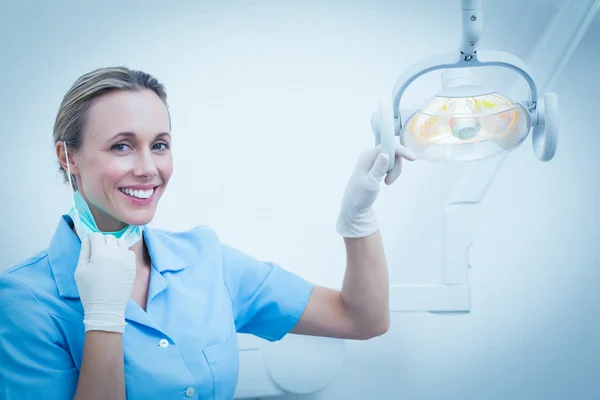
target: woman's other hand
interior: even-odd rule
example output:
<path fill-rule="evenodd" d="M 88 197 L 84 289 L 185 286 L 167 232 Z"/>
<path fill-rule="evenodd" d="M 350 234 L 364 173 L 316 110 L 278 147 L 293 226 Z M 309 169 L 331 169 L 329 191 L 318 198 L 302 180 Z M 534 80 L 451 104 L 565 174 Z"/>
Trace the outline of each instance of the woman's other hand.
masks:
<path fill-rule="evenodd" d="M 75 274 L 75 278 L 84 310 L 84 323 L 86 332 L 92 330 L 123 333 L 125 326 L 125 311 L 132 289 L 136 274 L 135 254 L 129 249 L 124 241 L 113 236 L 96 233 L 90 235 L 83 240 L 79 260 Z"/>

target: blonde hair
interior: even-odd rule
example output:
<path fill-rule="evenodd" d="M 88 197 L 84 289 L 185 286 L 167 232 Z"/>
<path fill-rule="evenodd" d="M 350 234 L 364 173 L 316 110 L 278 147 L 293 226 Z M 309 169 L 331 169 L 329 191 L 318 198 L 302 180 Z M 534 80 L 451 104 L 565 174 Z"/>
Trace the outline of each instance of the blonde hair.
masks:
<path fill-rule="evenodd" d="M 76 80 L 65 95 L 60 105 L 54 125 L 53 135 L 55 144 L 60 141 L 65 142 L 70 154 L 80 149 L 82 144 L 82 134 L 86 120 L 87 112 L 93 100 L 105 94 L 118 90 L 137 91 L 147 89 L 154 91 L 168 107 L 166 90 L 163 84 L 149 74 L 142 71 L 131 70 L 125 67 L 120 66 L 96 69 L 83 75 Z M 59 171 L 63 174 L 64 182 L 69 183 L 67 172 L 59 162 Z M 71 179 L 73 190 L 77 190 L 77 181 L 72 175 Z"/>

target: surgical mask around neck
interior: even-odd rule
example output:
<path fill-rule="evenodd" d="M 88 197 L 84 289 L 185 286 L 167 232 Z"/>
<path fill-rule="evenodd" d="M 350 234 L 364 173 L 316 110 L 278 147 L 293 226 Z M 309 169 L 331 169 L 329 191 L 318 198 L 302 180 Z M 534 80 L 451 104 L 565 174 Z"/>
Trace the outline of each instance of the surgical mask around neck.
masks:
<path fill-rule="evenodd" d="M 86 237 L 93 233 L 101 233 L 105 235 L 114 235 L 117 239 L 124 238 L 129 248 L 131 247 L 141 239 L 143 234 L 144 226 L 129 225 L 123 229 L 117 232 L 101 232 L 97 226 L 89 206 L 78 190 L 74 192 L 72 183 L 67 150 L 66 143 L 64 143 L 66 157 L 67 171 L 70 189 L 72 193 L 73 202 L 73 206 L 69 213 L 69 215 L 73 221 L 78 235 L 81 241 Z"/>

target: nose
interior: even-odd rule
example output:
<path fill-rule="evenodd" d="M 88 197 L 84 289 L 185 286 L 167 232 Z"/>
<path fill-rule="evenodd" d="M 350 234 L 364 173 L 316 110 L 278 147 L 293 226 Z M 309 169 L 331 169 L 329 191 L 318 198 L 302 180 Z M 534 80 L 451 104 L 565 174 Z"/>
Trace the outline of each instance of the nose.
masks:
<path fill-rule="evenodd" d="M 145 150 L 146 151 L 141 151 L 136 154 L 135 164 L 133 172 L 134 176 L 139 177 L 143 177 L 148 179 L 152 179 L 157 175 L 158 171 L 151 151 Z"/>

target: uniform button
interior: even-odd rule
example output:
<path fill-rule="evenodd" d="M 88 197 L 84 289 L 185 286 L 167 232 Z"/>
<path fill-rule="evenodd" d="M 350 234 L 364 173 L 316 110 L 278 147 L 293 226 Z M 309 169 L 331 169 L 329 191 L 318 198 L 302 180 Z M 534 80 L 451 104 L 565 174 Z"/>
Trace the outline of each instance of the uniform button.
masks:
<path fill-rule="evenodd" d="M 191 397 L 194 396 L 195 392 L 195 389 L 192 387 L 188 387 L 185 393 L 185 394 L 187 397 Z"/>
<path fill-rule="evenodd" d="M 165 339 L 161 339 L 159 342 L 159 346 L 163 348 L 165 348 L 169 346 L 169 342 Z"/>

